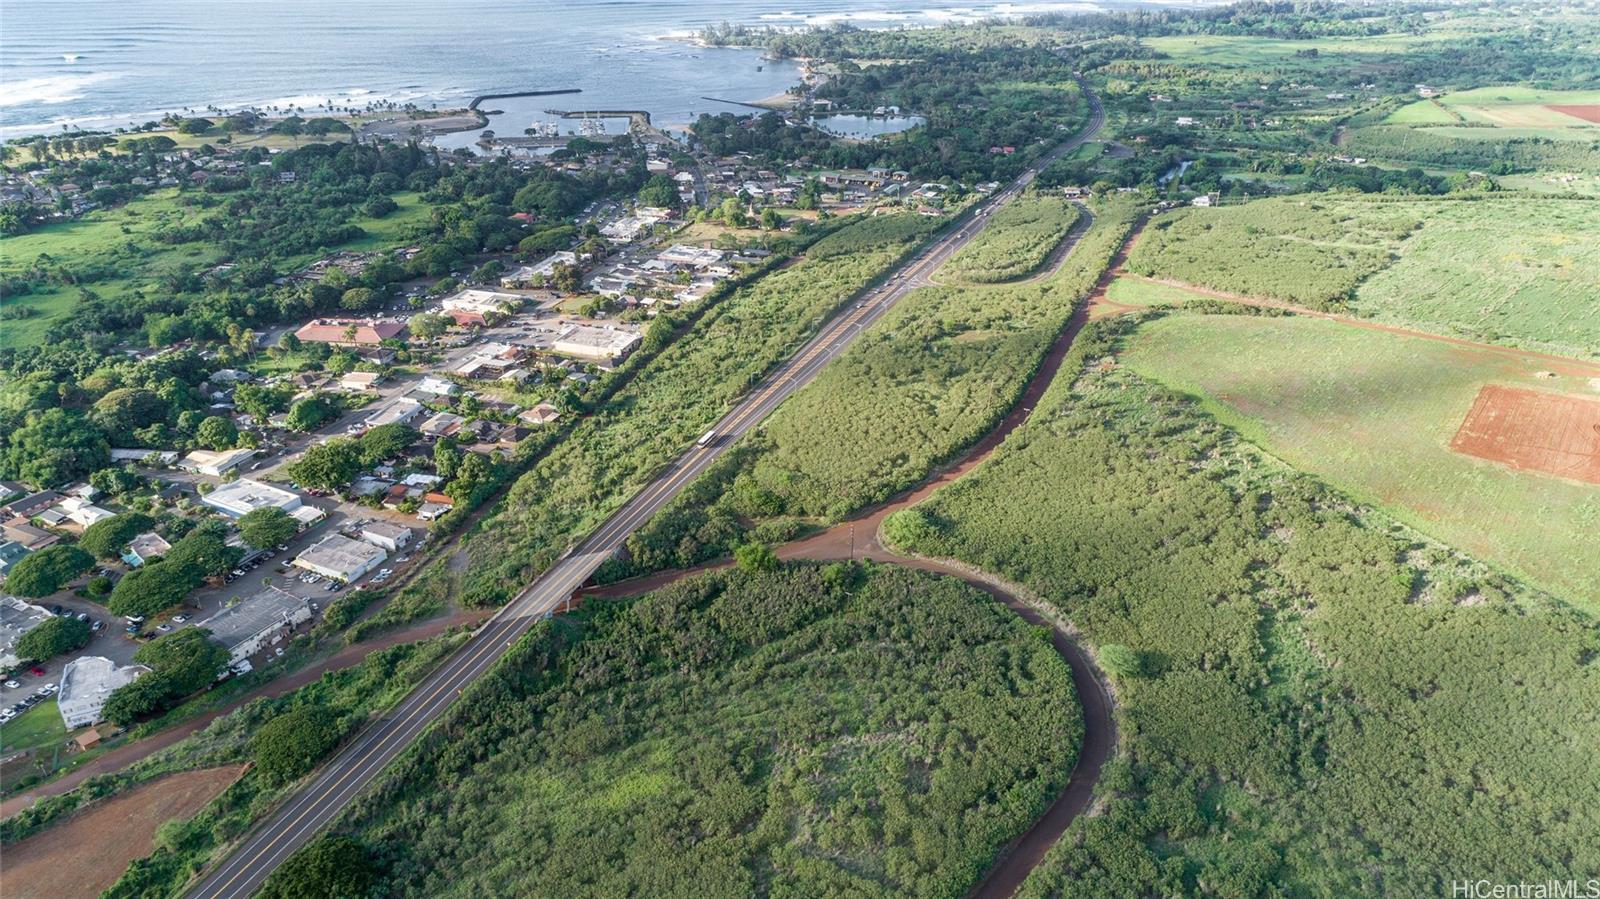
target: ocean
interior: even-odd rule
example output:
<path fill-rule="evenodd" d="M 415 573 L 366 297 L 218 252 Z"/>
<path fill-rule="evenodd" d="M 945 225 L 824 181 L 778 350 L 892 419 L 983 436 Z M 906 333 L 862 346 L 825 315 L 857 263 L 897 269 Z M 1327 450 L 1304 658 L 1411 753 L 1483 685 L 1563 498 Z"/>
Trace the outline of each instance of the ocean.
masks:
<path fill-rule="evenodd" d="M 587 0 L 515 3 L 462 0 L 3 0 L 0 4 L 0 138 L 135 124 L 172 112 L 294 106 L 311 115 L 322 103 L 360 107 L 379 100 L 454 108 L 482 93 L 579 87 L 582 98 L 553 98 L 550 105 L 648 109 L 658 125 L 685 124 L 700 112 L 739 111 L 702 97 L 749 101 L 780 93 L 799 78 L 793 63 L 762 60 L 756 51 L 698 48 L 676 39 L 721 21 L 792 26 L 844 22 L 872 28 L 925 26 L 1031 13 L 1152 5 L 1131 0 L 939 4 L 937 0 L 823 0 L 798 6 L 767 0 Z"/>

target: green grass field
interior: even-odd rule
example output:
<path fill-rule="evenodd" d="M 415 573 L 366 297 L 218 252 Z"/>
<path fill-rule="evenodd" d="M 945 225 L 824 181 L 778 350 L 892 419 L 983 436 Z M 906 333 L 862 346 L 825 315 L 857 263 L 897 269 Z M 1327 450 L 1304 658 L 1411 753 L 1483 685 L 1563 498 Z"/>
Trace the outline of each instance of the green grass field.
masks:
<path fill-rule="evenodd" d="M 1126 306 L 1143 307 L 1162 305 L 1179 306 L 1198 299 L 1209 299 L 1207 295 L 1178 286 L 1153 282 L 1139 278 L 1126 276 L 1115 279 L 1108 287 L 1106 296 L 1109 301 Z"/>
<path fill-rule="evenodd" d="M 1401 107 L 1382 120 L 1386 124 L 1423 125 L 1446 125 L 1455 124 L 1461 121 L 1459 117 L 1430 100 L 1420 100 Z"/>
<path fill-rule="evenodd" d="M 0 726 L 0 756 L 9 755 L 15 752 L 57 745 L 66 739 L 66 732 L 55 699 L 38 704 L 21 715 Z"/>
<path fill-rule="evenodd" d="M 169 225 L 190 222 L 202 214 L 177 204 L 177 190 L 162 190 L 109 210 L 99 210 L 72 221 L 48 225 L 29 234 L 0 239 L 0 272 L 11 274 L 27 270 L 44 256 L 58 264 L 114 267 L 116 275 L 87 285 L 103 298 L 114 299 L 135 293 L 164 271 L 182 265 L 209 266 L 220 258 L 215 250 L 203 244 L 164 245 L 157 242 L 149 235 Z M 78 297 L 77 287 L 53 286 L 6 302 L 34 306 L 40 313 L 30 318 L 0 322 L 0 347 L 21 346 L 40 339 L 53 321 L 70 312 Z"/>
<path fill-rule="evenodd" d="M 1589 609 L 1600 611 L 1600 567 L 1576 562 L 1600 555 L 1600 488 L 1509 469 L 1452 452 L 1447 446 L 1482 384 L 1493 383 L 1593 393 L 1593 387 L 1569 378 L 1554 382 L 1533 377 L 1540 365 L 1498 352 L 1472 350 L 1432 340 L 1388 334 L 1315 319 L 1176 315 L 1144 325 L 1129 341 L 1123 360 L 1134 370 L 1197 397 L 1217 418 L 1287 463 L 1431 535 Z"/>
<path fill-rule="evenodd" d="M 1382 321 L 1416 326 L 1431 331 L 1582 357 L 1600 357 L 1600 226 L 1600 204 L 1590 201 L 1540 199 L 1478 203 L 1446 202 L 1407 204 L 1424 224 L 1399 248 L 1397 260 L 1359 285 L 1352 308 L 1359 313 Z"/>
<path fill-rule="evenodd" d="M 996 213 L 974 240 L 954 255 L 947 263 L 944 273 L 955 279 L 978 283 L 995 283 L 1020 279 L 1033 272 L 1042 265 L 1079 217 L 1078 207 L 1060 196 L 1034 195 L 1017 199 Z"/>

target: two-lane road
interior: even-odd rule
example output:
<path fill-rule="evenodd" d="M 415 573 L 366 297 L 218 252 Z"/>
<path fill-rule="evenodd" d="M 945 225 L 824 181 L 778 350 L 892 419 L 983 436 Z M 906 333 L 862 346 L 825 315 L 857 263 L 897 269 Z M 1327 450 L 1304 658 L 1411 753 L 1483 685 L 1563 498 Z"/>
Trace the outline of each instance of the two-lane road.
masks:
<path fill-rule="evenodd" d="M 626 539 L 709 466 L 733 441 L 766 418 L 783 400 L 808 383 L 856 337 L 910 290 L 927 282 L 928 277 L 981 230 L 991 213 L 1016 197 L 1044 167 L 1093 137 L 1103 122 L 1102 106 L 1085 86 L 1092 118 L 1075 137 L 1050 151 L 1006 187 L 957 220 L 881 284 L 863 292 L 716 424 L 716 439 L 687 451 L 659 472 L 653 481 L 489 620 L 467 642 L 392 711 L 371 724 L 190 891 L 193 897 L 240 899 L 253 895 L 276 867 L 325 828 L 382 769 L 447 710 L 467 686 L 490 669 L 533 624 L 562 605 Z"/>

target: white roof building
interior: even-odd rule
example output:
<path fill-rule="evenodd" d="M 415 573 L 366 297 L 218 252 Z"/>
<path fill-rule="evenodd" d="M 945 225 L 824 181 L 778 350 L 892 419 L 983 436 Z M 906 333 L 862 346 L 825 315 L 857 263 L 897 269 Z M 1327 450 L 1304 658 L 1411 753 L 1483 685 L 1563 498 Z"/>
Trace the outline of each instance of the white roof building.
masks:
<path fill-rule="evenodd" d="M 164 555 L 172 549 L 170 543 L 159 535 L 153 532 L 148 532 L 136 536 L 131 540 L 127 549 L 120 557 L 131 567 L 139 567 L 153 559 Z"/>
<path fill-rule="evenodd" d="M 338 534 L 330 534 L 295 558 L 292 565 L 344 583 L 354 581 L 374 569 L 387 558 L 387 552 L 376 546 Z"/>
<path fill-rule="evenodd" d="M 28 603 L 14 596 L 0 596 L 0 667 L 12 668 L 21 661 L 14 653 L 16 642 L 25 634 L 53 616 L 45 608 Z"/>
<path fill-rule="evenodd" d="M 551 345 L 551 352 L 591 362 L 608 363 L 617 361 L 624 357 L 643 341 L 639 332 L 608 328 L 600 328 L 583 325 L 570 325 L 557 334 Z"/>
<path fill-rule="evenodd" d="M 269 587 L 200 622 L 197 626 L 209 631 L 211 638 L 230 650 L 230 664 L 242 661 L 271 643 L 280 642 L 284 635 L 296 625 L 310 619 L 312 615 L 308 600 L 293 595 L 275 587 Z"/>
<path fill-rule="evenodd" d="M 659 253 L 655 258 L 664 262 L 676 265 L 685 265 L 695 267 L 702 267 L 712 265 L 721 261 L 725 257 L 723 251 L 711 248 L 697 247 L 686 245 L 674 245 Z"/>
<path fill-rule="evenodd" d="M 407 424 L 423 411 L 424 407 L 420 402 L 409 397 L 399 397 L 370 414 L 364 421 L 366 428 L 373 428 L 389 424 Z"/>
<path fill-rule="evenodd" d="M 524 301 L 523 295 L 479 289 L 468 288 L 442 300 L 442 308 L 445 313 L 458 317 L 475 317 L 480 320 L 490 314 L 501 314 L 513 311 L 521 306 Z"/>
<path fill-rule="evenodd" d="M 460 391 L 459 386 L 443 378 L 429 376 L 423 378 L 416 388 L 417 391 L 436 396 L 456 396 Z"/>
<path fill-rule="evenodd" d="M 410 543 L 412 536 L 412 530 L 403 526 L 382 521 L 376 521 L 364 526 L 361 532 L 361 539 L 366 542 L 389 552 L 397 552 Z"/>
<path fill-rule="evenodd" d="M 251 479 L 245 478 L 218 487 L 201 498 L 201 502 L 233 518 L 240 518 L 251 511 L 267 507 L 276 507 L 292 514 L 302 506 L 302 497 L 297 493 Z"/>
<path fill-rule="evenodd" d="M 118 666 L 108 658 L 96 656 L 82 656 L 68 662 L 62 672 L 58 697 L 58 707 L 65 727 L 70 730 L 95 724 L 103 719 L 103 708 L 107 699 L 113 691 L 132 682 L 151 669 L 142 665 Z"/>
<path fill-rule="evenodd" d="M 218 451 L 198 450 L 188 453 L 179 464 L 181 468 L 207 475 L 218 477 L 235 468 L 253 456 L 255 450 L 247 448 Z"/>

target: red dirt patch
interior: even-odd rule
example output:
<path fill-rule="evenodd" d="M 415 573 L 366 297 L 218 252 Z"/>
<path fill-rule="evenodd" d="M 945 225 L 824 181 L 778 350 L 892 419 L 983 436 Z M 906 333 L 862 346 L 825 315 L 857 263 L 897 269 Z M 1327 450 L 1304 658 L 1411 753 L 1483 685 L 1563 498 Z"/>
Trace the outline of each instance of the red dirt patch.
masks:
<path fill-rule="evenodd" d="M 1452 450 L 1516 468 L 1600 484 L 1600 400 L 1488 384 L 1482 388 L 1451 442 Z"/>
<path fill-rule="evenodd" d="M 140 786 L 122 795 L 94 804 L 61 823 L 4 849 L 6 899 L 54 899 L 65 896 L 96 896 L 113 884 L 132 861 L 151 852 L 156 829 L 165 821 L 193 816 L 239 776 L 243 766 L 230 766 L 173 774 Z"/>
<path fill-rule="evenodd" d="M 1578 118 L 1590 122 L 1600 124 L 1600 104 L 1588 104 L 1584 105 L 1548 105 L 1544 108 L 1560 113 Z"/>

